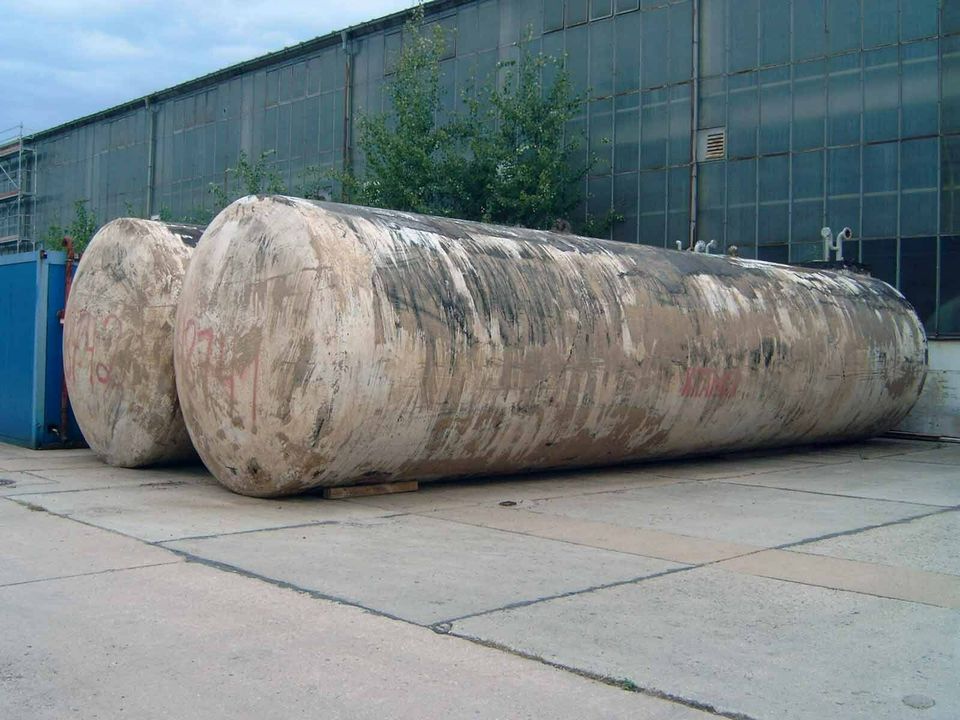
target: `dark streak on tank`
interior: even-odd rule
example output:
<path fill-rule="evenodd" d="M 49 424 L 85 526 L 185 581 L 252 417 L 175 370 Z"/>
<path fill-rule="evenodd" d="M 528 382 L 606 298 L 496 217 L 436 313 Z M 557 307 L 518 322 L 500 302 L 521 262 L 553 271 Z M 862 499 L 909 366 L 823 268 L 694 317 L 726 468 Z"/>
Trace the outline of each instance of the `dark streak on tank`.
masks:
<path fill-rule="evenodd" d="M 724 450 L 867 436 L 892 426 L 913 404 L 925 373 L 924 335 L 916 316 L 899 293 L 880 281 L 747 260 L 662 250 L 544 232 L 287 198 L 251 197 L 230 205 L 212 224 L 188 274 L 177 323 L 178 371 L 185 416 L 202 457 L 223 484 L 250 495 L 283 495 L 312 487 L 409 479 L 425 480 L 632 461 Z M 186 329 L 192 321 L 223 338 L 227 384 L 210 376 Z M 224 413 L 229 394 L 236 416 Z M 259 472 L 243 472 L 253 458 Z"/>

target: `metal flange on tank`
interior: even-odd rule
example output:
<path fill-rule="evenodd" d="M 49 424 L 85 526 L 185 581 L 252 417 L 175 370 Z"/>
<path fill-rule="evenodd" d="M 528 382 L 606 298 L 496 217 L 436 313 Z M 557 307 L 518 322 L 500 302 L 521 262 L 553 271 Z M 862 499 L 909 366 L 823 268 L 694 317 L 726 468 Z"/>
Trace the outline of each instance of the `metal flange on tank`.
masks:
<path fill-rule="evenodd" d="M 203 229 L 199 227 L 128 218 L 111 221 L 95 234 L 80 261 L 68 299 L 64 319 L 64 374 L 74 414 L 89 446 L 110 465 L 131 467 L 196 458 L 180 412 L 173 366 L 173 333 L 177 303 L 187 265 Z"/>
<path fill-rule="evenodd" d="M 250 196 L 229 205 L 210 225 L 188 268 L 178 310 L 174 345 L 177 382 L 186 423 L 199 455 L 222 484 L 248 496 L 277 496 L 319 487 L 447 478 L 619 463 L 708 452 L 867 437 L 895 426 L 914 404 L 925 376 L 925 334 L 913 309 L 896 290 L 881 281 L 731 257 L 681 252 L 551 233 L 275 196 Z"/>

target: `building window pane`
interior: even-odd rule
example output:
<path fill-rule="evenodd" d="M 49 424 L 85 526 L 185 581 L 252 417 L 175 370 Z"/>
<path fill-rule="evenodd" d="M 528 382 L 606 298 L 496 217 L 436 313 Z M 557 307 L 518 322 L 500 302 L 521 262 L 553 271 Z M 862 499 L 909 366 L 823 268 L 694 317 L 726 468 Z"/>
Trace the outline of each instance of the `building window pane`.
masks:
<path fill-rule="evenodd" d="M 667 8 L 661 8 L 647 12 L 643 16 L 643 33 L 641 71 L 642 87 L 648 88 L 664 85 L 667 81 L 667 69 L 669 50 L 669 17 Z"/>
<path fill-rule="evenodd" d="M 860 0 L 827 0 L 827 29 L 828 51 L 831 55 L 860 48 L 861 34 L 861 5 Z"/>
<path fill-rule="evenodd" d="M 915 308 L 926 329 L 930 332 L 936 331 L 936 265 L 937 239 L 932 237 L 902 240 L 900 244 L 900 290 Z"/>
<path fill-rule="evenodd" d="M 817 242 L 813 243 L 806 243 L 792 244 L 789 246 L 790 252 L 790 263 L 799 263 L 822 260 L 823 258 L 823 247 L 822 242 Z M 845 255 L 849 252 L 849 248 L 844 245 Z"/>
<path fill-rule="evenodd" d="M 670 6 L 669 10 L 670 18 L 670 53 L 668 71 L 668 81 L 672 83 L 685 82 L 692 78 L 692 24 L 693 20 L 692 3 L 688 0 Z"/>
<path fill-rule="evenodd" d="M 751 159 L 727 163 L 727 201 L 726 234 L 727 245 L 734 244 L 740 246 L 755 245 L 756 224 L 757 160 Z"/>
<path fill-rule="evenodd" d="M 938 0 L 902 0 L 900 10 L 900 20 L 901 26 L 900 39 L 904 42 L 914 39 L 933 36 L 937 35 L 938 9 Z"/>
<path fill-rule="evenodd" d="M 960 3 L 950 0 L 945 0 L 942 9 L 942 33 L 945 34 L 960 32 Z"/>
<path fill-rule="evenodd" d="M 701 33 L 700 52 L 700 59 L 701 73 L 705 76 L 719 75 L 725 72 L 726 23 L 727 19 L 726 4 L 725 0 L 702 0 L 700 9 L 701 21 L 701 27 L 705 30 Z M 645 38 L 649 35 L 645 27 Z M 789 28 L 789 15 L 786 22 Z"/>
<path fill-rule="evenodd" d="M 897 191 L 899 164 L 898 157 L 898 143 L 885 143 L 885 144 L 865 146 L 863 152 L 863 221 L 862 236 L 867 237 L 888 237 L 897 235 Z"/>
<path fill-rule="evenodd" d="M 757 259 L 764 261 L 785 264 L 789 262 L 789 245 L 774 245 L 772 246 L 761 246 L 757 248 Z"/>
<path fill-rule="evenodd" d="M 588 9 L 587 0 L 565 0 L 566 6 L 565 23 L 567 27 L 581 24 L 587 22 Z"/>
<path fill-rule="evenodd" d="M 628 92 L 639 88 L 640 82 L 640 39 L 642 13 L 633 13 L 615 18 L 616 72 L 615 88 L 617 93 Z"/>
<path fill-rule="evenodd" d="M 898 50 L 894 47 L 864 53 L 864 138 L 866 142 L 896 139 L 899 133 L 899 100 Z"/>
<path fill-rule="evenodd" d="M 691 113 L 690 109 L 691 97 L 691 88 L 690 83 L 671 87 L 669 91 L 669 144 L 668 161 L 669 165 L 688 164 L 691 159 Z"/>
<path fill-rule="evenodd" d="M 755 68 L 758 61 L 758 33 L 757 29 L 759 0 L 730 0 L 729 17 L 733 20 L 730 24 L 730 32 L 728 72 L 732 73 Z"/>
<path fill-rule="evenodd" d="M 701 82 L 700 103 L 700 129 L 722 126 L 726 124 L 726 77 L 706 79 Z"/>
<path fill-rule="evenodd" d="M 941 40 L 942 52 L 942 129 L 944 133 L 960 131 L 960 35 L 949 37 L 945 37 Z"/>
<path fill-rule="evenodd" d="M 940 305 L 938 319 L 938 329 L 941 334 L 960 334 L 960 270 L 960 237 L 942 237 L 940 241 Z"/>
<path fill-rule="evenodd" d="M 939 81 L 937 65 L 937 41 L 906 44 L 901 48 L 902 104 L 902 136 L 907 137 L 936 134 L 938 130 L 938 107 Z"/>
<path fill-rule="evenodd" d="M 565 32 L 565 40 L 567 52 L 565 59 L 565 65 L 568 72 L 573 90 L 578 94 L 585 94 L 589 91 L 588 70 L 588 38 L 586 26 L 579 26 Z"/>
<path fill-rule="evenodd" d="M 590 11 L 590 15 L 591 19 L 605 18 L 612 14 L 612 0 L 591 0 Z"/>
<path fill-rule="evenodd" d="M 824 60 L 796 65 L 794 69 L 793 96 L 793 150 L 801 150 L 822 147 L 824 143 L 824 121 L 826 106 L 825 95 Z"/>
<path fill-rule="evenodd" d="M 860 236 L 860 146 L 831 149 L 827 155 L 828 173 L 827 204 L 826 224 L 838 231 L 844 227 L 852 227 L 855 236 Z"/>
<path fill-rule="evenodd" d="M 724 163 L 709 163 L 701 166 L 699 175 L 698 239 L 708 241 L 715 238 L 722 247 L 724 242 L 725 172 Z"/>
<path fill-rule="evenodd" d="M 639 95 L 637 93 L 615 97 L 615 129 L 614 172 L 618 173 L 638 170 L 639 156 Z"/>
<path fill-rule="evenodd" d="M 615 211 L 624 216 L 623 222 L 615 224 L 613 228 L 613 240 L 637 243 L 638 213 L 638 175 L 634 172 L 614 176 L 614 189 L 613 206 Z"/>
<path fill-rule="evenodd" d="M 771 65 L 785 63 L 790 61 L 790 0 L 763 0 L 760 4 L 759 20 L 760 24 L 760 65 Z"/>
<path fill-rule="evenodd" d="M 641 135 L 640 166 L 645 169 L 665 166 L 667 161 L 667 143 L 669 126 L 668 101 L 669 93 L 665 88 L 642 93 L 642 101 L 640 131 Z"/>
<path fill-rule="evenodd" d="M 395 32 L 384 36 L 384 75 L 388 75 L 395 72 L 399 60 L 402 43 L 402 32 Z"/>
<path fill-rule="evenodd" d="M 793 205 L 791 223 L 791 241 L 797 243 L 817 240 L 824 223 L 823 212 L 824 179 L 823 170 L 823 151 L 794 154 L 792 161 Z"/>
<path fill-rule="evenodd" d="M 860 129 L 862 97 L 860 59 L 857 53 L 830 58 L 828 68 L 828 144 L 832 146 L 857 143 L 860 139 Z"/>
<path fill-rule="evenodd" d="M 939 167 L 939 144 L 937 138 L 903 141 L 901 155 L 901 189 L 900 236 L 932 235 L 937 232 L 938 173 Z"/>
<path fill-rule="evenodd" d="M 594 218 L 603 218 L 611 211 L 613 199 L 612 194 L 613 190 L 612 177 L 608 175 L 600 177 L 592 177 L 588 178 L 587 212 Z"/>
<path fill-rule="evenodd" d="M 590 57 L 590 78 L 591 92 L 594 97 L 604 97 L 612 94 L 614 87 L 614 53 L 613 24 L 611 20 L 603 20 L 589 24 Z"/>
<path fill-rule="evenodd" d="M 758 244 L 775 244 L 787 242 L 789 235 L 788 223 L 789 211 L 789 155 L 760 158 L 758 164 L 759 201 Z"/>
<path fill-rule="evenodd" d="M 666 235 L 666 172 L 662 170 L 640 173 L 639 189 L 640 203 L 638 210 L 639 220 L 639 239 L 641 243 L 658 247 L 664 247 Z"/>
<path fill-rule="evenodd" d="M 942 184 L 941 205 L 941 233 L 960 234 L 960 136 L 947 137 L 942 138 L 941 159 L 941 180 Z"/>
<path fill-rule="evenodd" d="M 543 0 L 543 16 L 544 32 L 546 33 L 563 28 L 564 23 L 564 0 Z M 464 33 L 460 32 L 461 41 L 471 42 L 470 38 Z M 465 11 L 461 9 L 461 17 Z"/>
<path fill-rule="evenodd" d="M 864 48 L 896 43 L 898 39 L 898 0 L 863 0 L 863 44 Z"/>
<path fill-rule="evenodd" d="M 788 151 L 790 146 L 790 128 L 791 106 L 789 69 L 785 67 L 760 72 L 760 154 L 768 154 Z"/>
<path fill-rule="evenodd" d="M 592 175 L 605 175 L 611 172 L 612 159 L 613 117 L 613 102 L 611 98 L 592 102 L 589 107 L 590 115 L 590 126 L 589 149 L 594 162 L 590 170 Z"/>
<path fill-rule="evenodd" d="M 897 274 L 897 240 L 892 239 L 866 240 L 861 241 L 861 262 L 869 269 L 872 276 L 884 281 L 891 285 L 896 286 Z"/>
<path fill-rule="evenodd" d="M 793 2 L 793 61 L 800 61 L 824 55 L 826 46 L 825 27 L 824 0 L 806 0 Z"/>
<path fill-rule="evenodd" d="M 759 123 L 759 115 L 757 81 L 757 74 L 752 72 L 729 77 L 727 152 L 729 157 L 754 157 L 757 153 L 757 131 Z"/>
<path fill-rule="evenodd" d="M 689 215 L 690 197 L 690 167 L 670 168 L 668 179 L 668 225 L 667 248 L 675 248 L 678 241 L 684 249 L 689 243 L 689 227 L 690 219 Z"/>

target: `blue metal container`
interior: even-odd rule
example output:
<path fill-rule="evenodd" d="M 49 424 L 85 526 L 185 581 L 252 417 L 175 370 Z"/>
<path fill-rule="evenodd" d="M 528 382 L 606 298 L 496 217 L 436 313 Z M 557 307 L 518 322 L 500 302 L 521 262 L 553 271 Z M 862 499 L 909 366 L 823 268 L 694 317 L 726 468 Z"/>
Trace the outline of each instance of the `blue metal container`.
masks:
<path fill-rule="evenodd" d="M 83 438 L 68 405 L 66 426 L 62 428 L 62 326 L 59 315 L 65 304 L 66 253 L 38 251 L 0 256 L 0 441 L 38 449 L 83 444 Z"/>

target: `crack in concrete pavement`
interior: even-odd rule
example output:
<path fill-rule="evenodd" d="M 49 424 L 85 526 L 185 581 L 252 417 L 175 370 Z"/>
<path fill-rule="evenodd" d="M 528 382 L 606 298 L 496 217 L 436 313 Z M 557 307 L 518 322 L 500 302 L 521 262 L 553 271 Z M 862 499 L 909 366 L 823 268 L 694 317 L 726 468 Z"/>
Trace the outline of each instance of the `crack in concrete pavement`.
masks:
<path fill-rule="evenodd" d="M 0 589 L 45 582 L 94 576 L 163 566 L 170 565 L 179 564 L 183 561 L 178 559 L 166 562 L 145 564 L 119 568 L 112 568 L 96 571 L 47 577 L 9 583 L 0 584 Z"/>
<path fill-rule="evenodd" d="M 960 510 L 960 505 L 953 506 L 933 506 L 939 509 L 930 512 L 847 530 L 839 531 L 766 548 L 770 550 L 786 550 L 804 545 L 835 538 L 849 536 L 872 530 L 907 524 L 920 519 L 931 517 Z"/>
<path fill-rule="evenodd" d="M 535 654 L 512 648 L 503 644 L 453 632 L 443 633 L 486 647 L 500 651 L 582 677 L 627 691 L 667 701 L 730 720 L 759 720 L 755 717 L 742 713 L 722 710 L 710 704 L 650 687 L 638 685 L 633 680 L 626 678 L 616 678 L 566 665 Z"/>
<path fill-rule="evenodd" d="M 869 501 L 893 503 L 926 507 L 952 509 L 957 507 L 909 500 L 901 500 L 829 492 L 797 488 L 782 487 L 774 485 L 767 485 L 737 481 L 736 478 L 724 478 L 710 481 L 721 484 L 730 484 L 745 487 L 816 495 L 829 497 L 855 499 Z"/>

